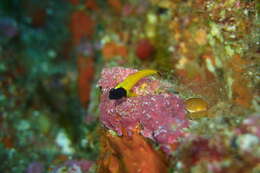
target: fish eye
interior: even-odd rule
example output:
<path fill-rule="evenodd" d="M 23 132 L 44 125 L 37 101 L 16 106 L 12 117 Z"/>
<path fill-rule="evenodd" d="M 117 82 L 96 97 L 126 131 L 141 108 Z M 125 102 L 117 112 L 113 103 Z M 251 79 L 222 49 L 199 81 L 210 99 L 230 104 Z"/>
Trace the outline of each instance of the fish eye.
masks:
<path fill-rule="evenodd" d="M 123 88 L 116 88 L 118 89 L 112 88 L 109 92 L 109 99 L 116 99 L 114 100 L 119 99 L 120 99 L 124 97 L 126 97 L 127 93 L 125 89 Z"/>

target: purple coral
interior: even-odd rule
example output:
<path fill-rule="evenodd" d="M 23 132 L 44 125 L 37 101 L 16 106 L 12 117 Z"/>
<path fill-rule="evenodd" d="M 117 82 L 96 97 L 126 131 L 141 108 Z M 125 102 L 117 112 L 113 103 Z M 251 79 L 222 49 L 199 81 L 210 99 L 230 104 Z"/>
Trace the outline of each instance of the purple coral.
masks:
<path fill-rule="evenodd" d="M 71 160 L 67 161 L 63 164 L 59 166 L 52 171 L 54 173 L 59 173 L 65 171 L 69 173 L 83 173 L 81 172 L 87 173 L 93 165 L 93 162 L 92 161 L 84 160 Z"/>
<path fill-rule="evenodd" d="M 16 34 L 17 36 L 18 31 L 17 24 L 15 20 L 11 18 L 7 17 L 3 17 L 5 18 L 0 18 L 0 35 L 2 35 L 6 37 L 11 38 L 15 36 Z"/>
<path fill-rule="evenodd" d="M 133 89 L 134 93 L 141 93 L 141 96 L 127 98 L 120 100 L 110 100 L 108 97 L 109 90 L 125 79 L 129 75 L 137 71 L 134 69 L 116 67 L 111 69 L 107 68 L 103 70 L 100 81 L 99 81 L 98 85 L 102 87 L 102 91 L 100 108 L 101 114 L 100 120 L 106 127 L 115 131 L 120 135 L 122 135 L 122 129 L 125 129 L 129 135 L 136 127 L 141 126 L 141 134 L 145 137 L 149 138 L 164 146 L 164 149 L 168 148 L 168 144 L 173 144 L 177 142 L 178 138 L 183 136 L 186 133 L 182 130 L 188 126 L 188 121 L 185 116 L 185 111 L 183 101 L 175 95 L 171 93 L 166 93 L 166 92 L 158 94 L 158 91 L 162 85 L 158 80 L 145 78 L 139 81 Z M 139 92 L 142 85 L 146 84 L 147 88 L 146 92 Z"/>
<path fill-rule="evenodd" d="M 26 173 L 43 173 L 44 171 L 44 165 L 42 163 L 38 162 L 32 162 L 28 167 L 26 171 Z"/>

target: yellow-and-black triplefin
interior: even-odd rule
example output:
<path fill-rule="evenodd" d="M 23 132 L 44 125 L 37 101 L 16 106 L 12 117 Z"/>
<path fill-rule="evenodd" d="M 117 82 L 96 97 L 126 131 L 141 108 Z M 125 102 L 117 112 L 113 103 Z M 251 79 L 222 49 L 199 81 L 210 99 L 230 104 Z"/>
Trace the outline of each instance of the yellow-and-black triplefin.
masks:
<path fill-rule="evenodd" d="M 149 69 L 144 69 L 146 70 L 141 70 L 128 76 L 125 80 L 120 83 L 114 88 L 112 88 L 109 92 L 109 98 L 112 99 L 120 99 L 124 97 L 130 97 L 134 95 L 130 91 L 138 81 L 147 76 L 155 74 L 159 74 L 159 72 L 155 70 Z"/>

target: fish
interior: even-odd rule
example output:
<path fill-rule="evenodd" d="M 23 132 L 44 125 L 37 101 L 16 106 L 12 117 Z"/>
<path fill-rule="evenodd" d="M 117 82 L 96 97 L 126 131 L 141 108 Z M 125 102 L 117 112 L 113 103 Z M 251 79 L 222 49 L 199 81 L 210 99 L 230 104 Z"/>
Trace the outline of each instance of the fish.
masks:
<path fill-rule="evenodd" d="M 200 118 L 205 117 L 209 116 L 208 115 L 208 103 L 204 100 L 201 98 L 190 98 L 188 99 L 184 102 L 186 111 L 187 111 L 187 116 L 192 119 Z"/>
<path fill-rule="evenodd" d="M 125 80 L 120 83 L 114 88 L 112 88 L 109 92 L 109 99 L 114 100 L 120 99 L 124 97 L 131 97 L 136 96 L 135 94 L 131 92 L 131 90 L 135 85 L 138 81 L 145 77 L 156 74 L 160 74 L 157 70 L 149 69 L 143 69 L 145 70 L 141 70 L 128 76 Z"/>

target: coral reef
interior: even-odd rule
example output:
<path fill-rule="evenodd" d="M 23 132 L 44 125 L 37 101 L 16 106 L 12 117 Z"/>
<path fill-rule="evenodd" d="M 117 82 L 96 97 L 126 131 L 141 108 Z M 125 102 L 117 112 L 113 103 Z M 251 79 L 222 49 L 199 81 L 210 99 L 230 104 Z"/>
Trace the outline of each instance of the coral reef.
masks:
<path fill-rule="evenodd" d="M 260 3 L 256 0 L 227 0 L 223 1 L 207 0 L 189 0 L 185 1 L 175 0 L 70 0 L 66 1 L 58 0 L 1 0 L 0 5 L 0 167 L 0 172 L 16 173 L 25 172 L 113 172 L 158 172 L 199 173 L 210 172 L 217 173 L 250 172 L 255 173 L 259 172 L 259 117 L 260 109 L 259 46 L 260 42 L 259 21 Z M 133 96 L 117 100 L 110 100 L 107 93 L 130 75 L 139 71 L 135 69 L 153 69 L 159 72 L 160 76 L 154 75 L 142 78 L 132 89 Z"/>
<path fill-rule="evenodd" d="M 178 172 L 189 172 L 189 170 L 193 170 L 195 172 L 211 172 L 215 173 L 234 172 L 256 172 L 260 170 L 258 164 L 260 160 L 259 149 L 260 144 L 259 131 L 259 122 L 260 115 L 251 115 L 246 119 L 236 128 L 234 128 L 227 133 L 215 133 L 214 137 L 208 138 L 200 136 L 194 136 L 186 138 L 178 149 L 178 159 L 175 167 Z"/>
<path fill-rule="evenodd" d="M 148 173 L 166 172 L 168 168 L 169 162 L 167 158 L 161 153 L 153 148 L 151 144 L 145 140 L 145 138 L 136 132 L 133 132 L 131 136 L 128 136 L 126 132 L 122 137 L 114 135 L 108 131 L 103 133 L 101 143 L 101 149 L 99 161 L 97 162 L 98 166 L 97 172 L 103 173 L 118 172 L 135 172 Z"/>

